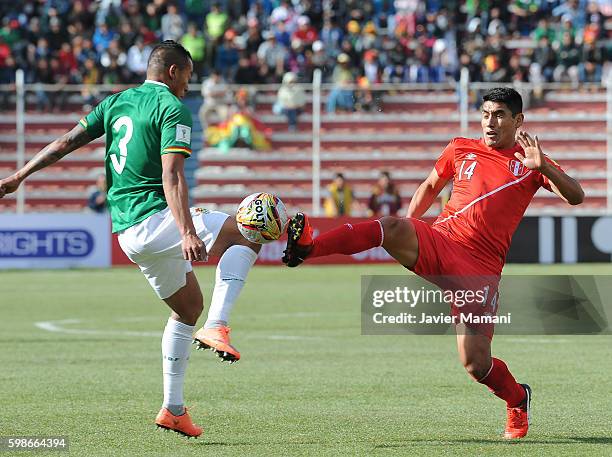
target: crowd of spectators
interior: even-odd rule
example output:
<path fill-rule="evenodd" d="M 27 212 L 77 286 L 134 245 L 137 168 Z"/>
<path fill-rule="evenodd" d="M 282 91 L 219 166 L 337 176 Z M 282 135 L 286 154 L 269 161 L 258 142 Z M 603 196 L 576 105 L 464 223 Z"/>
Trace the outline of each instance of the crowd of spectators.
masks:
<path fill-rule="evenodd" d="M 239 83 L 280 83 L 285 73 L 291 71 L 299 82 L 309 82 L 316 67 L 323 70 L 324 78 L 340 87 L 331 102 L 341 106 L 346 102 L 342 86 L 353 82 L 363 86 L 379 82 L 437 82 L 456 79 L 461 68 L 468 68 L 472 80 L 498 82 L 525 81 L 552 81 L 595 82 L 600 80 L 611 55 L 612 7 L 610 0 L 426 0 L 164 0 L 23 0 L 19 2 L 0 2 L 0 83 L 12 83 L 15 68 L 24 68 L 27 82 L 57 83 L 110 84 L 141 82 L 144 76 L 148 57 L 155 42 L 167 39 L 179 40 L 192 54 L 195 65 L 194 81 L 202 81 L 215 68 L 225 81 Z M 85 90 L 84 96 L 94 96 Z"/>

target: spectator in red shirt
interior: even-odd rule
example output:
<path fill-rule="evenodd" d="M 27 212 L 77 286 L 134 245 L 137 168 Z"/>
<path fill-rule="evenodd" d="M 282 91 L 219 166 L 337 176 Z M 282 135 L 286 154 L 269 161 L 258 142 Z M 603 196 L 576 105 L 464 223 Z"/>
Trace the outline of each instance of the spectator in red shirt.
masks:
<path fill-rule="evenodd" d="M 310 23 L 310 19 L 306 16 L 300 16 L 297 21 L 298 27 L 292 36 L 292 40 L 299 39 L 303 45 L 310 45 L 319 38 L 316 30 Z"/>
<path fill-rule="evenodd" d="M 6 61 L 11 54 L 11 50 L 9 46 L 5 42 L 1 35 L 0 38 L 0 68 L 1 68 L 5 67 L 6 63 Z"/>
<path fill-rule="evenodd" d="M 369 212 L 370 216 L 396 216 L 401 207 L 401 197 L 399 191 L 392 180 L 388 171 L 382 171 L 377 183 L 374 187 L 372 194 L 369 201 Z"/>
<path fill-rule="evenodd" d="M 72 47 L 69 43 L 65 42 L 61 46 L 60 50 L 58 54 L 59 61 L 62 68 L 62 73 L 66 74 L 71 82 L 77 80 L 77 75 L 76 75 L 78 67 L 77 60 L 72 50 Z"/>

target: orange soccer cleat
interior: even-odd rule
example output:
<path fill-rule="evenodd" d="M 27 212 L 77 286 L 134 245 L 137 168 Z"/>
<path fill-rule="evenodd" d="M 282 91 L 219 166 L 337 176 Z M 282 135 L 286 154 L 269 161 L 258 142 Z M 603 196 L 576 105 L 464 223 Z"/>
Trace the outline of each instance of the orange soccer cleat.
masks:
<path fill-rule="evenodd" d="M 229 334 L 231 330 L 229 327 L 221 326 L 222 327 L 208 328 L 202 328 L 195 333 L 193 343 L 197 345 L 197 349 L 200 350 L 209 349 L 217 354 L 223 361 L 227 361 L 231 364 L 234 363 L 240 359 L 240 354 L 238 350 L 230 344 L 230 338 Z"/>
<path fill-rule="evenodd" d="M 522 404 L 514 408 L 507 408 L 507 422 L 503 437 L 506 439 L 516 439 L 525 437 L 527 434 L 530 422 L 530 406 L 532 394 L 530 386 L 526 384 L 520 384 L 525 389 L 526 397 Z"/>
<path fill-rule="evenodd" d="M 181 415 L 177 416 L 173 414 L 166 408 L 162 408 L 156 417 L 155 424 L 160 428 L 167 430 L 171 430 L 188 437 L 199 437 L 202 433 L 202 428 L 194 424 L 185 407 L 185 412 Z"/>

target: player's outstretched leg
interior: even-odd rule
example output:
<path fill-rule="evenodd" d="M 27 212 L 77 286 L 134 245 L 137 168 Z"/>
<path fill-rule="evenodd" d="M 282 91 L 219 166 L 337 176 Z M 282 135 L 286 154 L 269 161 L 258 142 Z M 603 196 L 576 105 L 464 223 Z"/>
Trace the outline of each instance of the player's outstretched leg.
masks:
<path fill-rule="evenodd" d="M 186 369 L 188 364 L 193 330 L 196 322 L 202 311 L 202 297 L 197 280 L 193 272 L 189 272 L 186 276 L 186 285 L 170 297 L 165 299 L 166 303 L 172 308 L 173 312 L 165 328 L 162 339 L 163 373 L 163 386 L 164 398 L 162 407 L 155 420 L 156 425 L 161 428 L 174 431 L 189 437 L 198 437 L 202 432 L 202 428 L 193 423 L 184 405 L 183 389 Z"/>
<path fill-rule="evenodd" d="M 249 272 L 256 260 L 260 246 L 246 240 L 239 232 L 234 218 L 228 218 L 225 223 L 209 254 L 213 256 L 221 255 L 216 271 L 216 280 L 206 324 L 195 333 L 193 340 L 199 350 L 209 349 L 217 354 L 222 360 L 231 363 L 238 361 L 241 356 L 239 351 L 231 344 L 230 337 L 231 330 L 228 326 L 229 316 L 232 309 L 241 292 Z"/>
<path fill-rule="evenodd" d="M 375 220 L 353 224 L 348 223 L 324 233 L 313 239 L 313 233 L 307 217 L 304 213 L 299 212 L 290 220 L 287 231 L 288 235 L 287 246 L 282 261 L 290 267 L 298 266 L 307 258 L 311 258 L 337 254 L 350 255 L 383 245 L 383 225 L 381 221 Z"/>
<path fill-rule="evenodd" d="M 464 325 L 457 325 L 457 341 L 460 358 L 467 372 L 478 382 L 485 385 L 496 396 L 506 401 L 507 413 L 507 421 L 503 437 L 507 439 L 521 438 L 527 435 L 530 417 L 531 388 L 526 384 L 518 384 L 503 360 L 491 357 L 490 347 L 492 342 L 488 336 L 477 333 Z"/>
<path fill-rule="evenodd" d="M 290 267 L 298 266 L 307 258 L 312 258 L 336 254 L 350 255 L 373 248 L 381 246 L 402 265 L 412 268 L 416 262 L 418 254 L 418 241 L 412 220 L 407 218 L 384 217 L 379 220 L 374 220 L 353 224 L 348 223 L 324 233 L 313 239 L 313 232 L 306 215 L 300 212 L 290 220 L 288 227 L 288 238 L 287 245 L 282 261 Z"/>

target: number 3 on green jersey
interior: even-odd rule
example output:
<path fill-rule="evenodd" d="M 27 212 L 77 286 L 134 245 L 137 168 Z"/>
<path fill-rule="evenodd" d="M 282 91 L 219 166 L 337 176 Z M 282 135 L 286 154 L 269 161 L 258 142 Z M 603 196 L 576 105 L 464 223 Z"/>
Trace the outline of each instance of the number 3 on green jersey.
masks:
<path fill-rule="evenodd" d="M 121 174 L 125 166 L 128 154 L 127 146 L 133 135 L 133 122 L 129 116 L 121 116 L 113 124 L 113 129 L 118 135 L 122 126 L 126 127 L 125 133 L 118 143 L 119 153 L 111 153 L 110 157 L 111 159 L 114 170 L 119 174 Z"/>
<path fill-rule="evenodd" d="M 191 113 L 183 103 L 169 91 L 169 87 L 159 81 L 146 81 L 142 85 L 107 97 L 90 113 L 79 122 L 94 139 L 105 134 L 106 143 L 105 166 L 108 191 L 108 203 L 113 223 L 113 232 L 121 231 L 166 208 L 167 204 L 164 193 L 162 181 L 162 155 L 170 153 L 176 153 L 189 157 L 191 153 L 191 140 L 192 122 Z"/>

